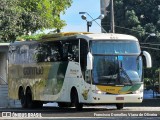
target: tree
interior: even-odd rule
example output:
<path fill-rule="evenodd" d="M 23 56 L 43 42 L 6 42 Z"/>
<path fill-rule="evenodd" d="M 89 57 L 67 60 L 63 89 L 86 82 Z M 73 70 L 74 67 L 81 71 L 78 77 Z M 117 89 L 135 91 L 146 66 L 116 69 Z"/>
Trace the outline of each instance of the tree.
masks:
<path fill-rule="evenodd" d="M 114 0 L 114 8 L 115 14 L 114 12 L 115 18 L 115 29 L 116 33 L 128 34 L 136 36 L 139 40 L 140 43 L 143 43 L 149 34 L 150 33 L 155 33 L 156 35 L 156 37 L 149 37 L 147 40 L 148 43 L 152 43 L 156 44 L 156 43 L 160 44 L 160 0 Z M 147 51 L 151 54 L 152 58 L 152 60 L 153 68 L 156 69 L 160 67 L 160 61 L 159 63 L 160 57 L 160 52 L 159 50 L 151 49 L 145 48 L 147 49 L 142 48 L 142 50 L 146 50 Z M 109 32 L 110 28 L 110 12 L 109 13 L 102 21 L 102 25 L 105 29 L 105 30 Z M 160 47 L 159 45 L 155 45 L 153 46 L 149 45 L 145 47 L 157 48 L 155 49 L 160 49 Z M 107 11 L 110 11 L 110 6 L 107 9 Z"/>
<path fill-rule="evenodd" d="M 115 17 L 115 21 L 116 29 L 115 29 L 117 33 L 124 33 L 134 35 L 139 38 L 140 42 L 144 40 L 145 39 L 147 34 L 145 33 L 156 33 L 159 35 L 160 31 L 160 1 L 158 0 L 114 0 Z M 102 19 L 102 25 L 108 32 L 110 29 L 110 11 L 109 13 L 103 21 Z M 107 8 L 109 12 L 110 10 L 110 6 Z M 159 38 L 157 39 L 160 39 L 160 35 Z"/>
<path fill-rule="evenodd" d="M 63 14 L 67 8 L 71 5 L 72 1 L 73 0 L 0 0 L 0 1 L 2 4 L 0 10 L 0 15 L 1 19 L 0 24 L 0 31 L 1 29 L 0 35 L 0 39 L 4 41 L 14 41 L 16 37 L 22 35 L 32 32 L 32 33 L 38 30 L 45 29 L 54 28 L 61 29 L 65 24 L 65 22 L 64 21 L 60 19 L 60 15 L 61 11 Z"/>
<path fill-rule="evenodd" d="M 21 26 L 20 25 L 22 21 L 21 22 L 20 15 L 19 10 L 17 6 L 17 0 L 0 0 L 1 5 L 0 8 L 0 40 L 7 41 L 10 39 L 11 40 L 13 40 L 17 35 L 22 34 L 21 30 Z M 19 30 L 19 34 L 18 32 Z"/>

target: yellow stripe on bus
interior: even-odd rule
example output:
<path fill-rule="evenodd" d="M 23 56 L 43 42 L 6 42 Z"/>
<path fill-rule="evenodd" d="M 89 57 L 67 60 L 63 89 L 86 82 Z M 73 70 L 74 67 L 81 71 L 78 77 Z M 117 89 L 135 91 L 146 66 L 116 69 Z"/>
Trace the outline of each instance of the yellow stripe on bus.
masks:
<path fill-rule="evenodd" d="M 129 91 L 124 91 L 126 92 L 122 91 L 124 92 L 121 91 L 124 86 L 108 86 L 96 85 L 97 88 L 103 92 L 109 93 L 112 94 L 126 94 L 131 92 Z"/>

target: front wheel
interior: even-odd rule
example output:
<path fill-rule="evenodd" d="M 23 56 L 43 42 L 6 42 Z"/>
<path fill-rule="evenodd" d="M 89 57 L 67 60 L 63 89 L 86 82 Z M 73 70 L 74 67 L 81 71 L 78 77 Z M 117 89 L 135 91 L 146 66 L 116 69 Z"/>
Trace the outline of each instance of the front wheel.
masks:
<path fill-rule="evenodd" d="M 19 94 L 20 98 L 19 96 L 22 108 L 26 108 L 27 107 L 27 103 L 26 96 L 24 93 L 24 92 L 23 88 L 22 91 L 21 89 Z"/>
<path fill-rule="evenodd" d="M 72 92 L 71 97 L 71 101 L 72 103 L 75 107 L 77 111 L 81 111 L 83 107 L 83 105 L 84 104 L 80 103 L 79 102 L 78 94 L 76 90 L 75 90 L 73 91 Z"/>
<path fill-rule="evenodd" d="M 124 105 L 124 103 L 117 103 L 116 106 L 118 110 L 119 110 L 123 109 Z"/>

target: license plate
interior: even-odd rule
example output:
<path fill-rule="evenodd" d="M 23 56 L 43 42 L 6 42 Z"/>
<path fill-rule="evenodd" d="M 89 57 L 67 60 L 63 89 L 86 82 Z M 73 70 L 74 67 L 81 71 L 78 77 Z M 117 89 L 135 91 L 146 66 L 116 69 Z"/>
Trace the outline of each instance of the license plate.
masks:
<path fill-rule="evenodd" d="M 116 97 L 116 100 L 124 100 L 124 97 Z"/>

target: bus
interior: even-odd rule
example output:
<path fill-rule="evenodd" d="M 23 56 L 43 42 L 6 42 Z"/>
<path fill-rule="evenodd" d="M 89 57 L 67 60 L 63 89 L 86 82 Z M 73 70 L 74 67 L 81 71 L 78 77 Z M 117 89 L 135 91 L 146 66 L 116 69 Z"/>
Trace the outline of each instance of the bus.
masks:
<path fill-rule="evenodd" d="M 142 56 L 144 56 L 146 65 L 148 68 L 152 66 L 150 54 L 145 51 L 141 51 L 138 39 L 129 35 L 110 33 L 87 33 L 71 32 L 65 33 L 61 33 L 44 35 L 40 40 L 34 41 L 22 41 L 11 43 L 9 49 L 9 78 L 8 82 L 9 88 L 9 97 L 13 99 L 19 99 L 23 108 L 43 107 L 43 103 L 52 102 L 57 102 L 59 107 L 75 107 L 76 110 L 82 110 L 83 105 L 103 105 L 112 104 L 116 105 L 117 109 L 123 109 L 125 103 L 141 103 L 143 99 L 143 61 Z"/>

